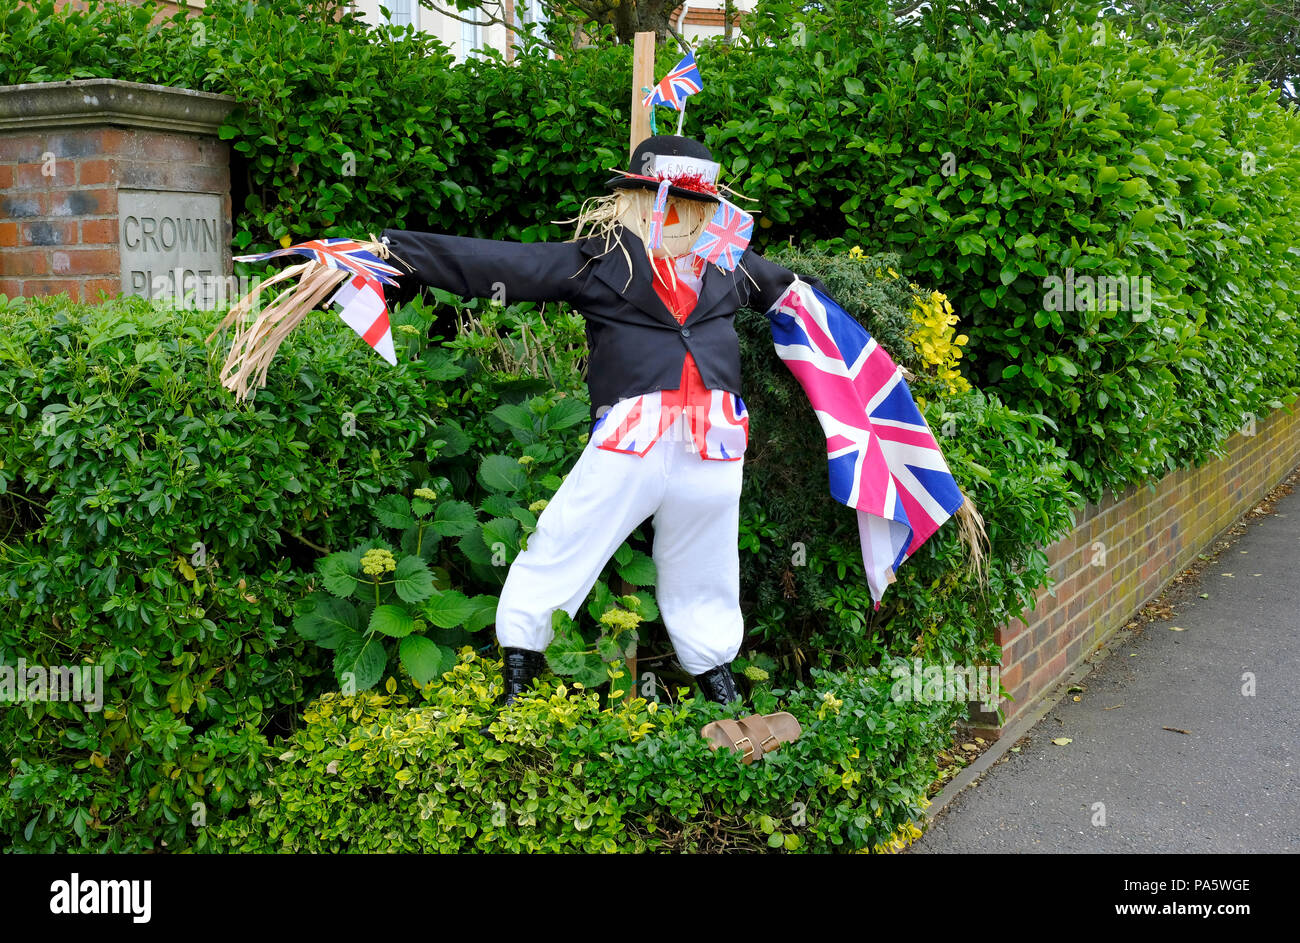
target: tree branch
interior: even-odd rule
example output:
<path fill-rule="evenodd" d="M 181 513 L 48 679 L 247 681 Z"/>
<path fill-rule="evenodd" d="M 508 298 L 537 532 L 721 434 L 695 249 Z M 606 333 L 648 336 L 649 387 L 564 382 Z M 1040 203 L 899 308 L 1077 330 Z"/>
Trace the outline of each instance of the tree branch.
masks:
<path fill-rule="evenodd" d="M 667 24 L 668 31 L 675 39 L 684 53 L 690 53 L 691 49 L 684 39 L 679 33 L 672 23 L 670 18 Z"/>
<path fill-rule="evenodd" d="M 301 534 L 284 531 L 310 548 L 324 554 L 332 553 L 329 548 L 316 544 Z"/>
<path fill-rule="evenodd" d="M 920 9 L 929 0 L 910 0 L 910 2 L 905 3 L 902 9 L 895 9 L 893 13 L 896 19 L 901 19 L 910 15 Z"/>
<path fill-rule="evenodd" d="M 479 26 L 500 25 L 516 35 L 541 45 L 553 52 L 560 54 L 560 48 L 537 35 L 536 31 L 528 30 L 509 22 L 504 16 L 504 4 L 498 1 L 495 5 L 502 15 L 497 17 L 486 9 L 487 4 L 481 4 L 476 8 L 486 16 L 486 20 L 469 19 L 442 8 L 433 0 L 420 0 L 421 6 L 434 12 L 465 24 Z"/>

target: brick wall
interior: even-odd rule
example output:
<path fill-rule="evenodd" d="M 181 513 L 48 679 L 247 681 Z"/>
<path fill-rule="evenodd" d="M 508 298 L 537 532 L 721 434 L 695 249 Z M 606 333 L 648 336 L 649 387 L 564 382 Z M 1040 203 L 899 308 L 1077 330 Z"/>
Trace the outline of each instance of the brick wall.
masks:
<path fill-rule="evenodd" d="M 1002 683 L 1015 700 L 1003 704 L 1007 722 L 1032 710 L 1038 700 L 1195 559 L 1199 552 L 1300 464 L 1300 412 L 1277 411 L 1254 427 L 1253 435 L 1239 433 L 1226 443 L 1226 456 L 1195 469 L 1185 469 L 1169 474 L 1153 488 L 1144 485 L 1081 511 L 1074 531 L 1048 549 L 1054 588 L 1040 592 L 1037 608 L 1029 613 L 1029 622 L 1015 621 L 999 630 L 998 640 L 1002 648 Z M 996 724 L 996 717 L 978 713 L 972 718 L 977 725 Z"/>
<path fill-rule="evenodd" d="M 155 22 L 168 18 L 180 9 L 185 9 L 192 13 L 201 9 L 205 6 L 206 0 L 158 0 L 160 10 Z M 87 0 L 54 0 L 56 9 L 71 8 L 77 10 L 85 10 L 88 6 Z M 142 0 L 124 0 L 124 2 L 131 2 L 139 4 Z M 24 0 L 30 6 L 31 0 Z"/>
<path fill-rule="evenodd" d="M 81 300 L 97 301 L 100 290 L 114 296 L 121 289 L 117 200 L 119 187 L 225 193 L 224 218 L 230 219 L 228 148 L 218 139 L 150 130 L 87 126 L 54 133 L 0 132 L 0 293 L 11 297 L 66 293 Z"/>

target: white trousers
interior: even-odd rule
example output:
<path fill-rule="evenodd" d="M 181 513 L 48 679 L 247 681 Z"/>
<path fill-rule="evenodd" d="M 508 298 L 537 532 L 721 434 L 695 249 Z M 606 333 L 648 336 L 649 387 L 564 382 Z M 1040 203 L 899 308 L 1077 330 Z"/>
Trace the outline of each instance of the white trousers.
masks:
<path fill-rule="evenodd" d="M 733 461 L 703 460 L 692 448 L 684 413 L 643 457 L 596 448 L 594 437 L 538 519 L 537 528 L 512 564 L 500 596 L 495 624 L 500 645 L 543 652 L 553 638 L 552 613 L 559 608 L 574 618 L 611 555 L 643 520 L 654 515 L 653 557 L 657 571 L 655 599 L 680 662 L 687 672 L 697 675 L 734 660 L 742 642 L 743 622 L 739 604 L 738 524 L 743 458 Z"/>

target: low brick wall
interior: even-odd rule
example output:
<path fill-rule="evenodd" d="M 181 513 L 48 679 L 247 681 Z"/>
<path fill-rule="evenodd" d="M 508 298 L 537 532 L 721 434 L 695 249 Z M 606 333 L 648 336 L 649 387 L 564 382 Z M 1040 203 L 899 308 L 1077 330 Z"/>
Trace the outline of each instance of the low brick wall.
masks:
<path fill-rule="evenodd" d="M 207 0 L 159 0 L 159 11 L 153 22 L 159 22 L 168 18 L 180 9 L 186 9 L 191 15 L 195 15 L 205 7 Z M 67 8 L 83 11 L 88 7 L 87 0 L 54 0 L 56 10 L 63 10 Z M 19 5 L 30 4 L 33 0 L 20 0 Z M 142 0 L 128 0 L 139 5 Z"/>
<path fill-rule="evenodd" d="M 1300 411 L 1278 410 L 1255 426 L 1252 435 L 1237 433 L 1226 445 L 1227 454 L 1200 467 L 1172 472 L 1154 486 L 1131 488 L 1118 498 L 1088 505 L 1077 517 L 1074 531 L 1048 548 L 1054 589 L 1041 591 L 1037 608 L 1029 613 L 1029 622 L 1015 621 L 999 630 L 998 641 L 1002 648 L 1001 682 L 1015 700 L 1003 704 L 1007 724 L 1031 710 L 1046 693 L 1162 589 L 1166 583 L 1193 562 L 1199 553 L 1300 464 Z M 971 723 L 995 733 L 996 716 L 975 712 Z"/>
<path fill-rule="evenodd" d="M 228 149 L 225 143 L 188 134 L 107 127 L 88 127 L 53 133 L 0 133 L 0 293 L 12 297 L 67 293 L 76 300 L 95 301 L 100 290 L 114 296 L 120 291 L 118 187 L 225 194 L 225 218 L 230 218 Z"/>
<path fill-rule="evenodd" d="M 84 79 L 0 86 L 0 293 L 13 297 L 66 293 L 78 300 L 95 301 L 100 292 L 152 295 L 160 277 L 173 271 L 216 278 L 229 274 L 231 230 L 228 144 L 218 138 L 220 126 L 235 105 L 235 98 L 193 90 L 105 79 Z"/>

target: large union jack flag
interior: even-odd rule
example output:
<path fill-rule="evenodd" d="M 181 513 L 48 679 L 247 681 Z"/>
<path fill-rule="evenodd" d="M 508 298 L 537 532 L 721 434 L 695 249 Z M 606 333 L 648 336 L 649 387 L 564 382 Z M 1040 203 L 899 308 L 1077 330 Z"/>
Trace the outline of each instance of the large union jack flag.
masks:
<path fill-rule="evenodd" d="M 343 237 L 321 238 L 264 253 L 234 257 L 235 261 L 252 262 L 290 255 L 302 255 L 334 268 L 345 270 L 374 279 L 383 284 L 396 285 L 394 277 L 401 274 L 400 270 L 388 264 L 364 248 L 355 240 Z"/>
<path fill-rule="evenodd" d="M 829 298 L 801 280 L 795 280 L 777 305 L 767 312 L 777 352 L 804 389 L 826 434 L 831 496 L 857 510 L 861 547 L 870 590 L 877 605 L 900 567 L 965 501 L 931 432 L 914 401 L 902 372 L 868 332 Z"/>
<path fill-rule="evenodd" d="M 686 97 L 702 90 L 702 78 L 698 70 L 693 52 L 689 52 L 643 99 L 643 106 L 666 105 L 680 111 L 684 109 Z"/>
<path fill-rule="evenodd" d="M 721 200 L 712 218 L 701 233 L 691 250 L 693 254 L 728 271 L 735 269 L 749 244 L 753 234 L 753 217 L 727 201 Z"/>

